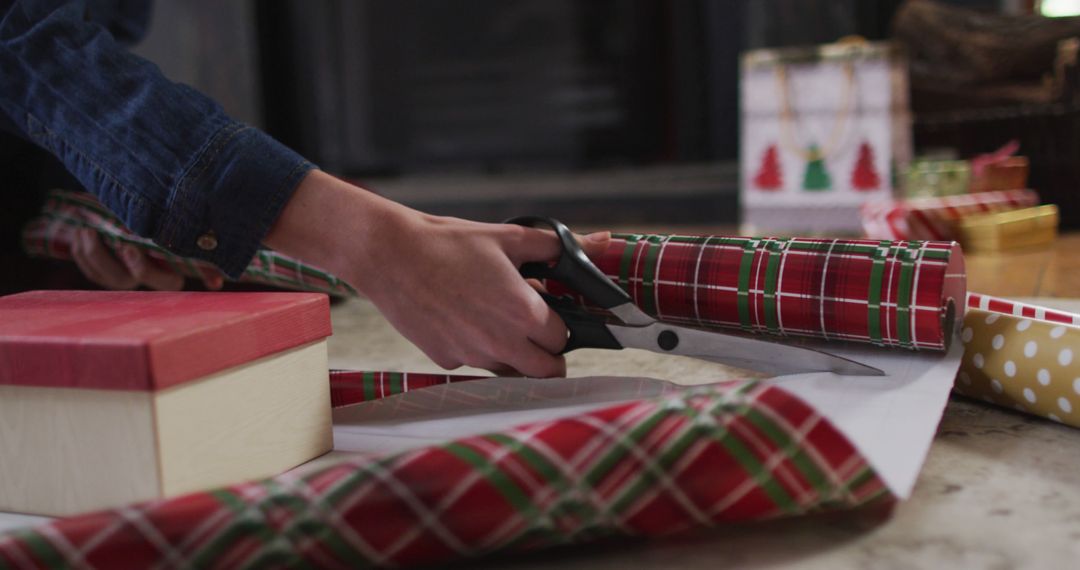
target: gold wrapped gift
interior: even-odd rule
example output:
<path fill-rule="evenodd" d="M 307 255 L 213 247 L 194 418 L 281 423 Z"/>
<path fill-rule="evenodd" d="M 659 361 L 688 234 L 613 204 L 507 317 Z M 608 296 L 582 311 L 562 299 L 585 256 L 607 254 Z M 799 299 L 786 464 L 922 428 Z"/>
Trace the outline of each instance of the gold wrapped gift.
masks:
<path fill-rule="evenodd" d="M 1059 220 L 1058 206 L 1053 204 L 1003 212 L 972 215 L 962 218 L 958 225 L 959 240 L 966 253 L 995 252 L 1045 246 L 1053 242 L 1056 238 Z"/>

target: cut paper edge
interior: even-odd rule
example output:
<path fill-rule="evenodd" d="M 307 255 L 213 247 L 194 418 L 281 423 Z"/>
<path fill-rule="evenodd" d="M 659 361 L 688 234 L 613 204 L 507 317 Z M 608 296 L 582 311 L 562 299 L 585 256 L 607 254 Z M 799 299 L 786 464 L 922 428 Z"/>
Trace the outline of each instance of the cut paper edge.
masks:
<path fill-rule="evenodd" d="M 832 353 L 881 369 L 887 374 L 883 377 L 840 376 L 830 373 L 814 373 L 783 376 L 768 381 L 784 388 L 817 410 L 851 441 L 897 498 L 904 499 L 910 497 L 941 419 L 963 355 L 963 344 L 956 338 L 946 354 L 934 354 L 894 350 L 890 351 L 851 345 L 830 344 L 827 349 Z"/>

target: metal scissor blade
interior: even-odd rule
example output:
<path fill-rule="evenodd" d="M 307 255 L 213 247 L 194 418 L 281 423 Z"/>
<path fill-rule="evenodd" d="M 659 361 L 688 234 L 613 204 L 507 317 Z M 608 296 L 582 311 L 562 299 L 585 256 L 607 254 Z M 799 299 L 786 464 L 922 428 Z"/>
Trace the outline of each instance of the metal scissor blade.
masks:
<path fill-rule="evenodd" d="M 858 376 L 885 376 L 883 371 L 843 357 L 808 348 L 788 345 L 768 340 L 749 338 L 670 325 L 662 323 L 656 323 L 639 327 L 607 325 L 613 336 L 626 348 L 641 348 L 657 352 L 693 357 L 773 375 L 813 372 L 831 372 L 839 375 Z"/>

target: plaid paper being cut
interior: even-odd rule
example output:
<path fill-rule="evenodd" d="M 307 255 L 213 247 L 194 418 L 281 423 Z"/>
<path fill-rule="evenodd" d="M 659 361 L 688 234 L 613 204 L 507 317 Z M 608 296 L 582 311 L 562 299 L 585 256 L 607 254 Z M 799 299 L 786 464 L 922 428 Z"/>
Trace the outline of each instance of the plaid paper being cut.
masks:
<path fill-rule="evenodd" d="M 380 565 L 406 566 L 439 562 L 504 550 L 517 550 L 580 542 L 611 535 L 656 536 L 723 522 L 745 521 L 854 507 L 892 498 L 883 483 L 845 437 L 808 406 L 781 389 L 752 381 L 683 392 L 670 397 L 626 403 L 568 418 L 523 426 L 376 459 L 348 461 L 312 472 L 297 471 L 263 481 L 62 520 L 0 536 L 0 564 L 14 568 L 65 567 L 120 568 L 350 567 Z"/>

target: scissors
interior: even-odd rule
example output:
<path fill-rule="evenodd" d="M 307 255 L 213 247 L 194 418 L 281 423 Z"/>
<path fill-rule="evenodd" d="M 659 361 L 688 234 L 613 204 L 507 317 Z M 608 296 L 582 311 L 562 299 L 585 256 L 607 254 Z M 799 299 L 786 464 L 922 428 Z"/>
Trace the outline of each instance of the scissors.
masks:
<path fill-rule="evenodd" d="M 571 299 L 542 293 L 544 300 L 564 321 L 568 330 L 568 338 L 563 353 L 582 348 L 614 349 L 638 348 L 660 353 L 691 357 L 774 375 L 810 372 L 831 372 L 839 375 L 882 376 L 882 371 L 855 361 L 811 348 L 794 346 L 774 341 L 673 325 L 656 320 L 637 307 L 627 293 L 612 281 L 590 261 L 569 229 L 559 221 L 548 217 L 524 216 L 513 218 L 505 222 L 530 227 L 548 227 L 554 230 L 560 241 L 561 249 L 559 258 L 553 264 L 537 262 L 524 263 L 519 271 L 524 278 L 553 279 L 575 290 L 592 303 L 612 313 L 622 324 L 610 323 L 606 317 L 590 313 Z"/>

